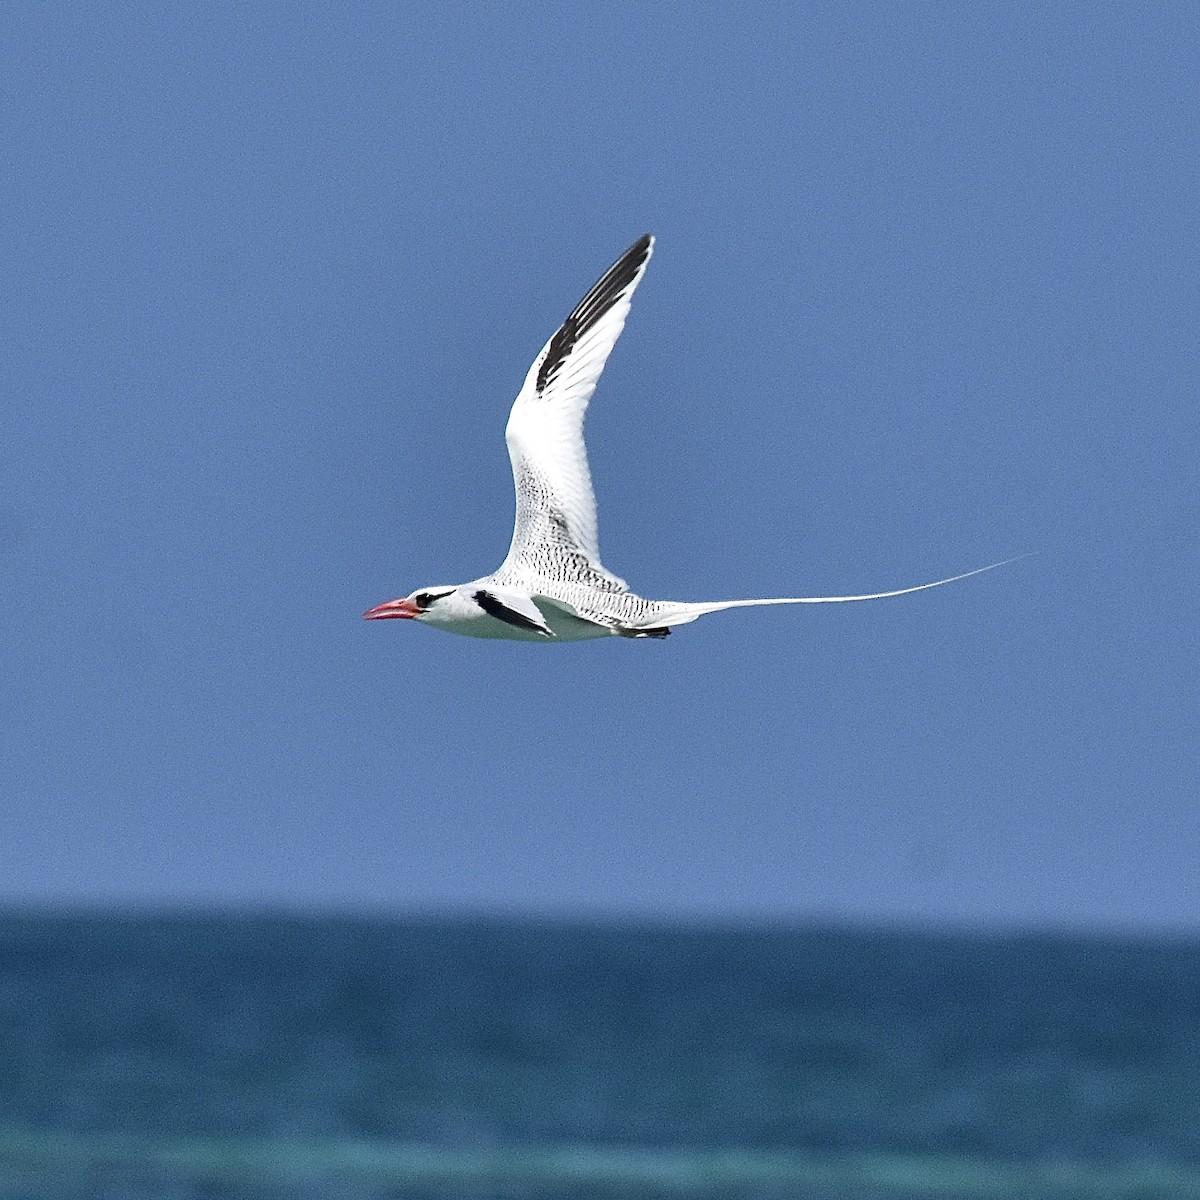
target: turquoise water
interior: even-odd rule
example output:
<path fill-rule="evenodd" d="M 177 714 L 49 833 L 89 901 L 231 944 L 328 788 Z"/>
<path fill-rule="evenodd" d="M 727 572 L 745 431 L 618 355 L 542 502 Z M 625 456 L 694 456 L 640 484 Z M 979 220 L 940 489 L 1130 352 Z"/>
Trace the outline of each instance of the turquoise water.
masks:
<path fill-rule="evenodd" d="M 462 921 L 12 915 L 0 919 L 0 1200 L 358 1200 L 688 1196 L 831 1200 L 932 1197 L 1200 1198 L 1200 946 L 1179 942 L 926 934 L 838 929 L 713 929 Z"/>

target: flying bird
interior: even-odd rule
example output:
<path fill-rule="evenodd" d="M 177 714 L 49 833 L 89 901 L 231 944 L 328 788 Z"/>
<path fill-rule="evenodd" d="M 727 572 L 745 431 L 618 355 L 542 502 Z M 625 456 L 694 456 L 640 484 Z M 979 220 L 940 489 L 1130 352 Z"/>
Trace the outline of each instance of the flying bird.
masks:
<path fill-rule="evenodd" d="M 689 602 L 649 600 L 638 595 L 600 563 L 597 513 L 584 440 L 584 414 L 606 362 L 624 326 L 633 298 L 653 252 L 654 239 L 649 233 L 632 244 L 587 293 L 536 357 L 510 412 L 506 434 L 516 493 L 515 526 L 508 554 L 497 570 L 465 584 L 421 587 L 407 596 L 375 606 L 363 614 L 366 619 L 409 619 L 450 632 L 476 637 L 530 641 L 575 641 L 601 637 L 664 638 L 675 627 L 724 609 L 769 605 L 834 603 L 889 598 L 940 586 L 1005 564 L 997 563 L 937 581 L 890 591 L 862 595 Z"/>

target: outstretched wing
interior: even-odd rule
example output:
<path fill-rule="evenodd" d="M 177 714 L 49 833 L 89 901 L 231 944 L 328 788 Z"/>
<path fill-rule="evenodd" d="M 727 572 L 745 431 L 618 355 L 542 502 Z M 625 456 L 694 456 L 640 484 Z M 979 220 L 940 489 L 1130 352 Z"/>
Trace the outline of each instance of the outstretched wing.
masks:
<path fill-rule="evenodd" d="M 653 249 L 654 238 L 649 233 L 633 244 L 589 291 L 538 355 L 512 408 L 506 430 L 516 494 L 516 518 L 512 542 L 507 557 L 495 577 L 528 580 L 532 578 L 585 583 L 604 591 L 626 591 L 625 582 L 604 569 L 599 558 L 597 516 L 583 433 L 585 411 L 609 355 L 624 326 L 634 291 L 642 278 Z"/>

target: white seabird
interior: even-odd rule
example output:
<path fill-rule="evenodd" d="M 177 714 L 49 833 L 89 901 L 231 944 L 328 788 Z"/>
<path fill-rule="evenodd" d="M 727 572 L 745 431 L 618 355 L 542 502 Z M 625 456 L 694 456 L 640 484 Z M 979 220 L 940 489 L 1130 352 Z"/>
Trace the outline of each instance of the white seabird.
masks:
<path fill-rule="evenodd" d="M 583 433 L 585 412 L 607 359 L 624 326 L 633 296 L 652 254 L 654 239 L 649 233 L 631 245 L 590 290 L 536 357 L 511 410 L 505 434 L 517 493 L 515 527 L 507 557 L 497 570 L 465 584 L 424 587 L 364 612 L 365 619 L 411 619 L 447 631 L 475 637 L 532 641 L 573 641 L 609 636 L 662 639 L 674 627 L 724 609 L 767 605 L 836 603 L 887 598 L 936 587 L 1002 566 L 1011 559 L 930 583 L 863 595 L 688 602 L 645 600 L 600 563 L 597 516 Z"/>

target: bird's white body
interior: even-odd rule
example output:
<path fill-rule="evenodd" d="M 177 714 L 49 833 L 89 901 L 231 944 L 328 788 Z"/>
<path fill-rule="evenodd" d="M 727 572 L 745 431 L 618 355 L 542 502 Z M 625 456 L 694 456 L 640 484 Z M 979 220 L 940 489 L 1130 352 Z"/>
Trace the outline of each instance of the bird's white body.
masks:
<path fill-rule="evenodd" d="M 924 590 L 993 569 L 997 563 L 945 579 L 893 591 L 851 596 L 755 599 L 707 602 L 652 601 L 639 596 L 602 565 L 599 554 L 597 516 L 583 433 L 587 406 L 607 359 L 624 326 L 632 298 L 650 259 L 654 242 L 648 234 L 632 245 L 592 288 L 534 360 L 511 411 L 506 431 L 516 494 L 516 520 L 509 552 L 497 571 L 465 584 L 419 589 L 407 597 L 380 605 L 364 614 L 368 619 L 407 618 L 465 636 L 522 641 L 576 641 L 611 636 L 657 638 L 710 612 L 749 606 L 833 603 L 884 598 Z"/>
<path fill-rule="evenodd" d="M 469 584 L 459 586 L 450 594 L 441 598 L 420 618 L 425 624 L 463 635 L 478 638 L 544 642 L 552 639 L 560 641 L 580 641 L 611 636 L 615 631 L 591 621 L 581 619 L 543 597 L 525 596 L 526 601 L 537 609 L 537 615 L 530 618 L 546 625 L 551 635 L 518 626 L 490 615 L 473 598 L 475 591 L 496 586 L 491 577 L 486 576 Z M 504 598 L 510 605 L 521 596 L 507 592 Z"/>

